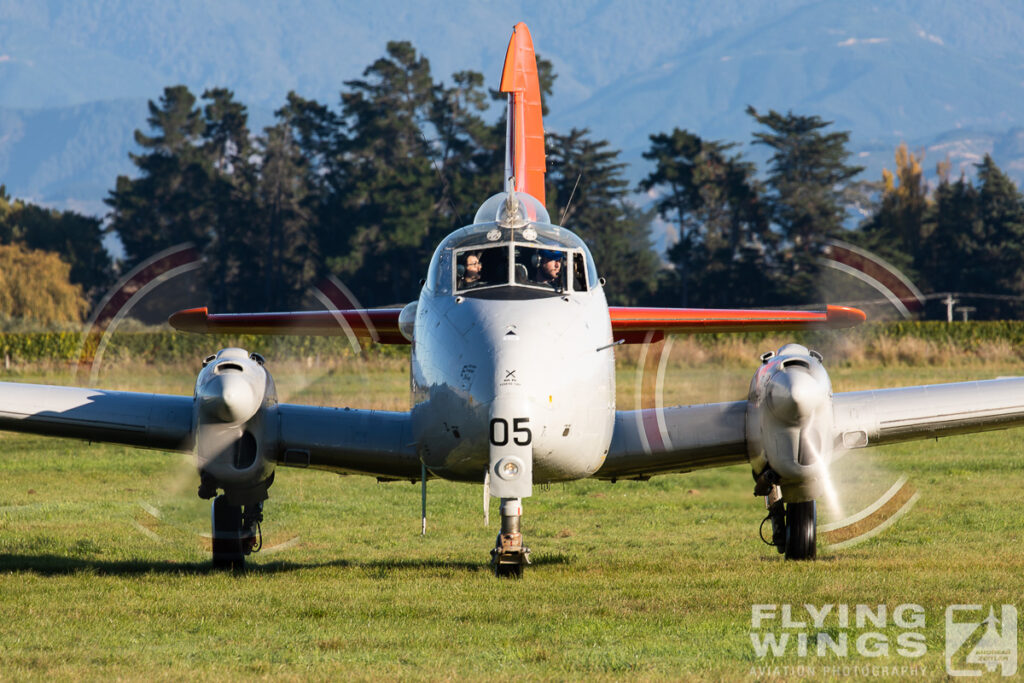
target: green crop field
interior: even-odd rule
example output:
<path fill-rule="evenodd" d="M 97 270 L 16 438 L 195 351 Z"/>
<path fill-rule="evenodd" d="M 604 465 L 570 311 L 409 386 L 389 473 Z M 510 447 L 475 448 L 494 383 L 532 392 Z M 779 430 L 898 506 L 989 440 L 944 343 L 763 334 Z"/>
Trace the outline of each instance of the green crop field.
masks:
<path fill-rule="evenodd" d="M 907 515 L 875 538 L 835 552 L 822 545 L 817 562 L 788 563 L 756 537 L 764 503 L 753 497 L 749 468 L 736 467 L 615 484 L 587 481 L 538 489 L 525 505 L 524 530 L 535 561 L 522 581 L 495 580 L 486 564 L 496 529 L 496 504 L 489 528 L 484 528 L 481 487 L 430 481 L 428 534 L 420 537 L 420 486 L 281 469 L 267 503 L 263 550 L 241 575 L 208 570 L 209 504 L 196 498 L 197 477 L 187 457 L 4 433 L 0 439 L 0 680 L 37 679 L 221 680 L 266 679 L 699 679 L 944 678 L 945 609 L 959 603 L 988 605 L 1024 607 L 1024 434 L 1023 430 L 923 442 L 849 454 L 835 466 L 845 515 L 854 512 L 904 476 L 920 497 Z M 370 360 L 269 362 L 284 400 L 406 409 L 408 381 L 401 356 Z M 1013 357 L 913 361 L 897 353 L 888 361 L 841 361 L 832 373 L 836 391 L 1016 374 L 1024 363 Z M 666 366 L 665 403 L 743 398 L 757 356 L 690 362 L 681 343 Z M 102 387 L 189 393 L 199 363 L 112 363 L 97 372 Z M 64 365 L 13 365 L 3 380 L 70 382 Z M 633 408 L 637 383 L 632 355 L 620 363 L 620 408 Z M 849 639 L 846 656 L 828 650 L 818 657 L 814 639 L 818 631 Z M 759 656 L 753 642 L 768 635 L 792 637 L 784 654 Z M 886 609 L 882 624 L 855 623 L 856 605 Z M 820 628 L 813 628 L 805 606 L 835 609 Z M 754 605 L 766 605 L 774 618 L 752 627 Z M 920 619 L 895 619 L 897 607 L 909 604 Z M 796 647 L 799 633 L 811 635 L 806 657 Z M 848 606 L 850 624 L 837 621 L 838 606 Z M 784 608 L 806 627 L 782 623 Z"/>

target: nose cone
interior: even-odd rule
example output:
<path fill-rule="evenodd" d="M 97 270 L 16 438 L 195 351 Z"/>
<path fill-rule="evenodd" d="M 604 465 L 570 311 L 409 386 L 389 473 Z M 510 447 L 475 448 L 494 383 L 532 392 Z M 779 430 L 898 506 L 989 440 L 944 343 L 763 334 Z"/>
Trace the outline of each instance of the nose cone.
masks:
<path fill-rule="evenodd" d="M 806 421 L 818 407 L 825 403 L 827 391 L 812 375 L 800 368 L 791 368 L 777 372 L 772 379 L 767 394 L 767 400 L 770 411 L 781 421 L 795 425 Z"/>
<path fill-rule="evenodd" d="M 214 376 L 200 388 L 199 395 L 200 409 L 207 417 L 226 423 L 240 423 L 249 420 L 259 408 L 259 400 L 250 382 L 240 373 L 231 372 Z"/>

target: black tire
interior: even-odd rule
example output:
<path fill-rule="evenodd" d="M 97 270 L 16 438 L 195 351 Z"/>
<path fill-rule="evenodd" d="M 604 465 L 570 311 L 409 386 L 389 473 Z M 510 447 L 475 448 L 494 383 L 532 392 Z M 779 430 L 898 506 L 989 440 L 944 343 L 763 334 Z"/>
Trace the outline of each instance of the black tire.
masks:
<path fill-rule="evenodd" d="M 786 504 L 786 543 L 785 558 L 791 560 L 813 560 L 816 556 L 816 502 L 812 501 Z"/>
<path fill-rule="evenodd" d="M 214 569 L 237 570 L 244 569 L 244 555 L 242 541 L 242 506 L 229 505 L 224 496 L 219 496 L 214 499 L 211 509 L 212 543 L 212 563 Z"/>

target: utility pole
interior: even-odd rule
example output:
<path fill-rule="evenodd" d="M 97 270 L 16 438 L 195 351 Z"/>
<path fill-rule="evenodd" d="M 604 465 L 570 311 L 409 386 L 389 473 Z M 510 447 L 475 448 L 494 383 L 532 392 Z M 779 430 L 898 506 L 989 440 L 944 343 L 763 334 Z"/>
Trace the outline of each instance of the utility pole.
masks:
<path fill-rule="evenodd" d="M 968 314 L 976 311 L 976 307 L 965 306 L 955 309 L 962 314 L 962 318 L 963 322 L 968 322 Z"/>
<path fill-rule="evenodd" d="M 946 297 L 940 302 L 945 304 L 947 308 L 947 322 L 950 323 L 953 321 L 953 306 L 958 303 L 958 300 L 953 298 L 952 293 L 947 293 Z"/>

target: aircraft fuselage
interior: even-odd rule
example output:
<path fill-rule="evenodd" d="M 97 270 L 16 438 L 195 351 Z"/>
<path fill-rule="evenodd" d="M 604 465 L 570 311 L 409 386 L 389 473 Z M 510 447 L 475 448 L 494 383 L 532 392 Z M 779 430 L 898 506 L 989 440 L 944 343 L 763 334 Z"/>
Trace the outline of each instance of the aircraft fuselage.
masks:
<path fill-rule="evenodd" d="M 460 481 L 481 481 L 488 466 L 488 450 L 492 438 L 530 440 L 533 457 L 533 479 L 535 483 L 570 480 L 590 476 L 601 466 L 608 451 L 615 416 L 614 363 L 611 328 L 604 291 L 599 285 L 589 291 L 521 300 L 506 300 L 424 292 L 418 303 L 412 358 L 413 432 L 428 469 L 436 476 Z M 493 402 L 501 396 L 518 402 L 525 414 L 510 417 L 507 425 L 491 425 Z"/>

